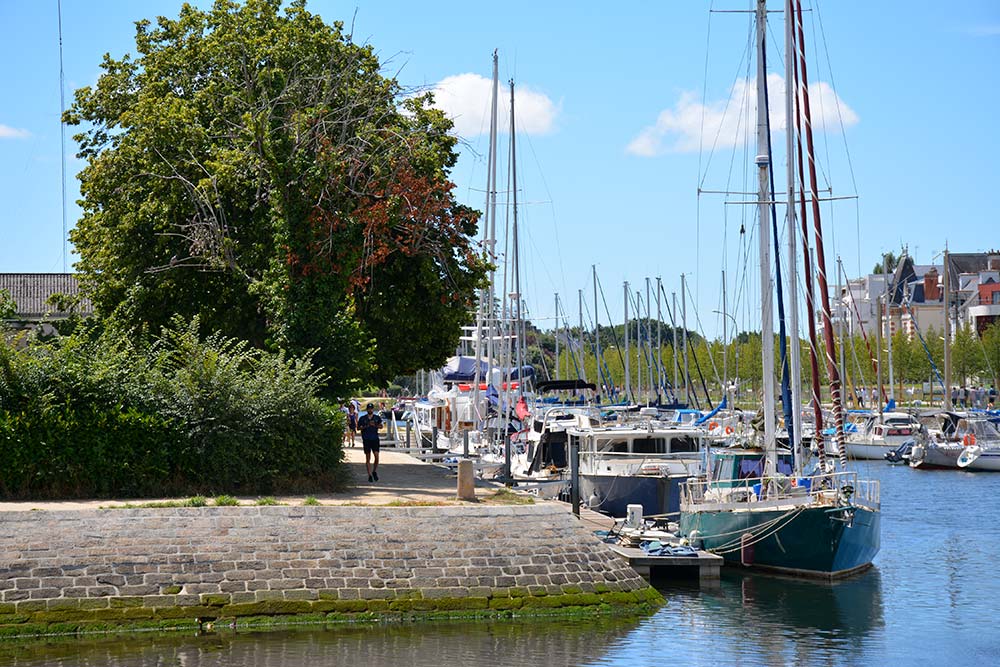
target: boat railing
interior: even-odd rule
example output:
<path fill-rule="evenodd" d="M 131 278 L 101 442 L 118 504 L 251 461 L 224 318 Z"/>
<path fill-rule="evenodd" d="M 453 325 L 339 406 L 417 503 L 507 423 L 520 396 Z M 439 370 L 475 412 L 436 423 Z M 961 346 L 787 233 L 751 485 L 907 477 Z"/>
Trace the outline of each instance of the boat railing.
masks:
<path fill-rule="evenodd" d="M 819 503 L 837 500 L 867 507 L 878 508 L 880 504 L 880 483 L 876 480 L 859 480 L 856 472 L 847 471 L 800 477 L 781 476 L 730 480 L 707 480 L 703 478 L 691 479 L 681 485 L 681 505 L 693 505 L 724 502 L 753 504 L 763 501 L 779 501 L 787 499 L 802 500 L 806 498 Z"/>

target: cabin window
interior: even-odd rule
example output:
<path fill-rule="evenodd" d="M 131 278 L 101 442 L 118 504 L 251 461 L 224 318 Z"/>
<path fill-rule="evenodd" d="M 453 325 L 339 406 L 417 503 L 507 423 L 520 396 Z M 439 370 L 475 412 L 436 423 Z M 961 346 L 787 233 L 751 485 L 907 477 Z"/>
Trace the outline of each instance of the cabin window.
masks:
<path fill-rule="evenodd" d="M 790 460 L 785 458 L 779 458 L 776 465 L 777 473 L 782 474 L 787 476 L 791 476 L 793 471 L 792 464 Z"/>
<path fill-rule="evenodd" d="M 672 439 L 669 451 L 673 453 L 682 452 L 695 452 L 699 451 L 699 443 L 693 436 L 681 436 Z"/>
<path fill-rule="evenodd" d="M 601 451 L 604 451 L 618 453 L 628 453 L 628 446 L 627 442 L 623 441 L 611 441 L 601 448 Z"/>
<path fill-rule="evenodd" d="M 744 479 L 759 478 L 763 476 L 763 459 L 741 459 L 739 469 L 738 479 Z"/>
<path fill-rule="evenodd" d="M 633 453 L 644 454 L 661 454 L 666 452 L 665 440 L 661 438 L 642 438 L 633 440 Z"/>

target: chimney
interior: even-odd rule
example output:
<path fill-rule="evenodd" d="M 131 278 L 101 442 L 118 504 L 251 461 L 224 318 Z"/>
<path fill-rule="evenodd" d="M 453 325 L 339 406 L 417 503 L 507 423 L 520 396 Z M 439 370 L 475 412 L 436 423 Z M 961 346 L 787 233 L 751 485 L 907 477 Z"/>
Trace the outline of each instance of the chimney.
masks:
<path fill-rule="evenodd" d="M 992 253 L 988 255 L 987 265 L 988 263 L 988 270 L 992 271 L 996 271 L 1000 270 L 1000 254 Z"/>
<path fill-rule="evenodd" d="M 930 301 L 939 301 L 941 298 L 941 290 L 938 283 L 938 279 L 939 275 L 936 269 L 933 267 L 924 274 L 924 298 L 925 302 Z"/>

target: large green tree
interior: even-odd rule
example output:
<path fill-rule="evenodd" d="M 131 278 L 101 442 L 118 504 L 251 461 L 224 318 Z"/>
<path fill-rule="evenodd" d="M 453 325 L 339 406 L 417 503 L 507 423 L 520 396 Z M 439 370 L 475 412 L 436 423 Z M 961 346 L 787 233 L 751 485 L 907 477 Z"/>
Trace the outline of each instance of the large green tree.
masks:
<path fill-rule="evenodd" d="M 326 24 L 299 0 L 282 10 L 280 0 L 218 0 L 208 12 L 184 5 L 177 18 L 137 22 L 135 56 L 105 57 L 96 87 L 79 89 L 66 121 L 83 127 L 76 137 L 87 166 L 80 175 L 83 215 L 71 237 L 80 256 L 77 268 L 99 315 L 115 315 L 132 325 L 158 328 L 175 313 L 200 317 L 204 325 L 267 347 L 317 351 L 315 360 L 328 370 L 333 394 L 442 362 L 455 344 L 485 270 L 472 240 L 479 214 L 457 203 L 447 175 L 457 159 L 450 121 L 430 106 L 430 96 L 407 96 L 395 79 L 384 77 L 373 47 L 355 44 L 340 23 Z"/>

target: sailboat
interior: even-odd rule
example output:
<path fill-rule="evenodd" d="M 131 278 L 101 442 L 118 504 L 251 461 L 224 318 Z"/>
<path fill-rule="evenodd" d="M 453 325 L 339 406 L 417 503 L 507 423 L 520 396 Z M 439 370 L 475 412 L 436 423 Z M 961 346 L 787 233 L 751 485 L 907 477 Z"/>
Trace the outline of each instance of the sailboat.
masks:
<path fill-rule="evenodd" d="M 805 471 L 799 419 L 788 425 L 790 448 L 780 450 L 776 441 L 774 354 L 772 318 L 771 233 L 769 222 L 773 201 L 766 72 L 766 0 L 756 0 L 757 95 L 757 153 L 762 333 L 764 393 L 762 410 L 755 421 L 758 430 L 730 446 L 715 450 L 706 477 L 683 484 L 679 532 L 694 544 L 723 556 L 726 562 L 798 575 L 836 578 L 868 568 L 880 547 L 880 502 L 878 481 L 860 480 L 855 472 L 846 471 L 843 406 L 840 393 L 840 376 L 834 359 L 832 322 L 825 271 L 811 125 L 800 0 L 786 0 L 786 98 L 789 164 L 793 162 L 792 118 L 801 121 L 793 112 L 796 82 L 801 76 L 801 112 L 808 149 L 812 212 L 815 232 L 818 291 L 823 317 L 823 331 L 840 463 L 827 459 L 819 426 L 814 441 L 819 460 L 812 474 Z M 806 195 L 800 150 L 798 172 L 802 187 L 796 202 L 795 178 L 789 173 L 788 204 L 789 228 L 794 230 L 795 204 L 800 204 L 804 230 Z M 792 415 L 802 414 L 796 397 L 792 398 Z M 794 269 L 795 253 L 790 251 L 790 263 Z M 793 326 L 793 340 L 799 335 Z"/>

